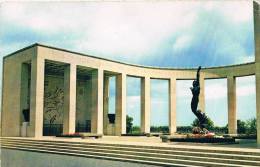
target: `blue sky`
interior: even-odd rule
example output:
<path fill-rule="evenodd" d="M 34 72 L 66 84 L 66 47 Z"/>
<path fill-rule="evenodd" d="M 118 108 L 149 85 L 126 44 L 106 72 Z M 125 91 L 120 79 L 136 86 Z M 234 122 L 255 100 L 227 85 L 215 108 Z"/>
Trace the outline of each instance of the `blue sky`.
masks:
<path fill-rule="evenodd" d="M 0 8 L 0 57 L 36 42 L 92 55 L 125 62 L 144 65 L 167 67 L 179 67 L 216 66 L 242 63 L 254 61 L 253 22 L 252 1 L 245 1 L 155 1 L 151 2 L 46 2 L 42 3 L 38 2 L 2 2 Z M 152 125 L 165 125 L 168 121 L 167 115 L 168 107 L 167 81 L 156 81 L 151 82 L 152 97 L 151 103 L 152 113 L 151 117 Z M 189 91 L 190 81 L 177 81 L 182 83 L 179 90 L 177 105 L 178 124 L 185 125 L 192 123 L 193 117 L 188 106 L 191 96 Z M 128 78 L 127 112 L 135 117 L 134 122 L 138 126 L 140 119 L 140 80 L 133 78 Z M 206 111 L 214 118 L 214 111 L 208 111 L 207 107 L 212 105 L 219 106 L 217 110 L 222 112 L 224 117 L 222 122 L 215 121 L 220 125 L 224 124 L 227 119 L 225 96 L 225 81 L 206 82 L 206 87 L 216 86 L 223 95 L 213 98 L 210 94 L 206 94 Z M 249 77 L 238 83 L 238 87 L 244 87 L 244 94 L 238 96 L 241 105 L 238 110 L 238 117 L 245 117 L 245 108 L 251 107 L 247 112 L 254 112 L 253 104 L 248 106 L 254 97 L 253 93 L 245 90 L 254 88 L 254 79 Z M 113 109 L 113 100 L 111 100 L 111 112 Z"/>

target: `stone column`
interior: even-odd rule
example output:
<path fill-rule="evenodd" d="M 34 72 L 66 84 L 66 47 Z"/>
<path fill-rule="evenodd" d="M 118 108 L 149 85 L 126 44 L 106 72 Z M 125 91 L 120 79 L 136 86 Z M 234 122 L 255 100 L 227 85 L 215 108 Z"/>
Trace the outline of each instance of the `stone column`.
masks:
<path fill-rule="evenodd" d="M 71 64 L 67 66 L 66 66 L 64 70 L 64 105 L 63 124 L 63 133 L 75 133 L 76 114 L 76 75 L 77 68 L 75 64 Z"/>
<path fill-rule="evenodd" d="M 201 72 L 200 75 L 200 91 L 199 100 L 198 109 L 199 109 L 203 112 L 205 112 L 205 77 L 204 73 Z"/>
<path fill-rule="evenodd" d="M 104 77 L 103 73 L 104 73 L 103 69 L 98 69 L 94 71 L 93 70 L 91 79 L 92 81 L 92 97 L 91 102 L 92 100 L 91 121 L 91 131 L 92 133 L 103 134 L 103 81 Z"/>
<path fill-rule="evenodd" d="M 108 117 L 109 103 L 109 78 L 108 76 L 104 76 L 104 96 L 103 100 L 104 110 L 103 120 L 104 126 L 103 124 L 104 134 L 108 135 L 107 134 L 107 127 L 109 123 Z"/>
<path fill-rule="evenodd" d="M 260 63 L 256 63 L 256 72 L 255 76 L 256 84 L 256 113 L 257 129 L 257 144 L 260 145 Z"/>
<path fill-rule="evenodd" d="M 145 78 L 141 78 L 141 132 L 144 133 L 150 133 L 150 77 L 143 77 Z"/>
<path fill-rule="evenodd" d="M 255 61 L 256 71 L 255 75 L 256 81 L 256 108 L 257 132 L 257 144 L 260 145 L 260 4 L 254 1 L 253 3 L 254 7 L 254 31 L 255 49 Z"/>
<path fill-rule="evenodd" d="M 30 120 L 28 132 L 28 136 L 31 137 L 41 137 L 43 134 L 43 113 L 44 93 L 44 73 L 45 63 L 44 58 L 43 58 L 39 56 L 35 56 L 32 58 L 31 65 L 31 83 L 30 102 Z"/>
<path fill-rule="evenodd" d="M 118 137 L 119 136 L 122 134 L 126 134 L 126 74 L 120 74 L 116 76 L 116 110 L 115 127 L 115 133 Z"/>
<path fill-rule="evenodd" d="M 255 48 L 255 61 L 256 63 L 260 63 L 260 5 L 259 3 L 254 1 L 253 3 L 254 7 L 254 32 Z"/>
<path fill-rule="evenodd" d="M 176 126 L 176 78 L 170 78 L 169 83 L 169 132 L 170 134 L 174 134 L 177 131 Z"/>
<path fill-rule="evenodd" d="M 231 134 L 236 134 L 237 132 L 237 128 L 236 111 L 236 78 L 233 76 L 228 76 L 227 80 L 228 88 L 227 92 L 228 92 L 228 124 L 228 133 Z"/>

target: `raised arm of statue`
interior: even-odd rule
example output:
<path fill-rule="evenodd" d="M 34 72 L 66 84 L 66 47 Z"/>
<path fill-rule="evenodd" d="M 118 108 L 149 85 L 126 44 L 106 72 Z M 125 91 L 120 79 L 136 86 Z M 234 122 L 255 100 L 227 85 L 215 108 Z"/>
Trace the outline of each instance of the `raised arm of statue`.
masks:
<path fill-rule="evenodd" d="M 200 65 L 197 71 L 197 75 L 196 79 L 198 82 L 199 84 L 200 73 L 201 67 Z"/>

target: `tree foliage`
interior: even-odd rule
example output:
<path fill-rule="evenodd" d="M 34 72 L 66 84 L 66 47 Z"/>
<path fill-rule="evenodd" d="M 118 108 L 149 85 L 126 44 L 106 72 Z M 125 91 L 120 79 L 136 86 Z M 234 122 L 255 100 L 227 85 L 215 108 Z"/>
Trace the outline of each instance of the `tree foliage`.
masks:
<path fill-rule="evenodd" d="M 241 120 L 237 120 L 237 133 L 240 134 L 245 134 L 247 130 L 246 124 L 247 123 Z"/>
<path fill-rule="evenodd" d="M 133 123 L 133 118 L 127 115 L 126 118 L 126 133 L 130 133 L 132 131 Z"/>
<path fill-rule="evenodd" d="M 256 118 L 252 118 L 250 119 L 245 121 L 239 120 L 237 120 L 237 130 L 238 134 L 256 134 Z"/>
<path fill-rule="evenodd" d="M 213 130 L 214 128 L 214 122 L 209 118 L 208 118 L 206 123 L 206 127 L 205 128 L 209 130 Z M 200 126 L 198 118 L 196 118 L 191 125 L 193 127 L 199 127 Z"/>

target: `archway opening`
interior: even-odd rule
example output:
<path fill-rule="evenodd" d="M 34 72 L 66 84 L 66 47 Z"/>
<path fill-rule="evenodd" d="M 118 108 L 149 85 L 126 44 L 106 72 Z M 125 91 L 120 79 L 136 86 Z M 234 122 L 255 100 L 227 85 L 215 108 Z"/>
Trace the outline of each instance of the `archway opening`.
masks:
<path fill-rule="evenodd" d="M 236 105 L 237 111 L 237 133 L 240 134 L 256 134 L 256 90 L 255 79 L 255 75 L 250 75 L 252 76 L 237 77 L 236 80 L 236 93 L 237 101 Z"/>
<path fill-rule="evenodd" d="M 169 84 L 168 80 L 152 79 L 151 80 L 151 107 L 150 132 L 153 133 L 168 133 L 169 131 L 169 88 Z"/>
<path fill-rule="evenodd" d="M 182 133 L 190 133 L 192 129 L 192 123 L 195 119 L 196 118 L 194 114 L 192 113 L 191 108 L 191 104 L 192 94 L 190 88 L 192 85 L 193 80 L 177 80 L 176 85 L 176 94 L 177 98 L 176 105 L 176 118 L 177 132 Z"/>
<path fill-rule="evenodd" d="M 228 120 L 228 113 L 227 92 L 227 80 L 228 79 L 225 78 L 221 79 L 209 79 L 205 80 L 205 112 L 208 117 L 212 122 L 212 125 L 210 125 L 212 131 L 218 134 L 224 134 L 228 133 L 228 126 L 227 128 Z"/>
<path fill-rule="evenodd" d="M 127 88 L 126 110 L 127 119 L 126 124 L 126 130 L 127 134 L 140 134 L 141 132 L 140 125 L 141 127 L 141 78 L 127 76 L 127 80 L 126 84 Z"/>

